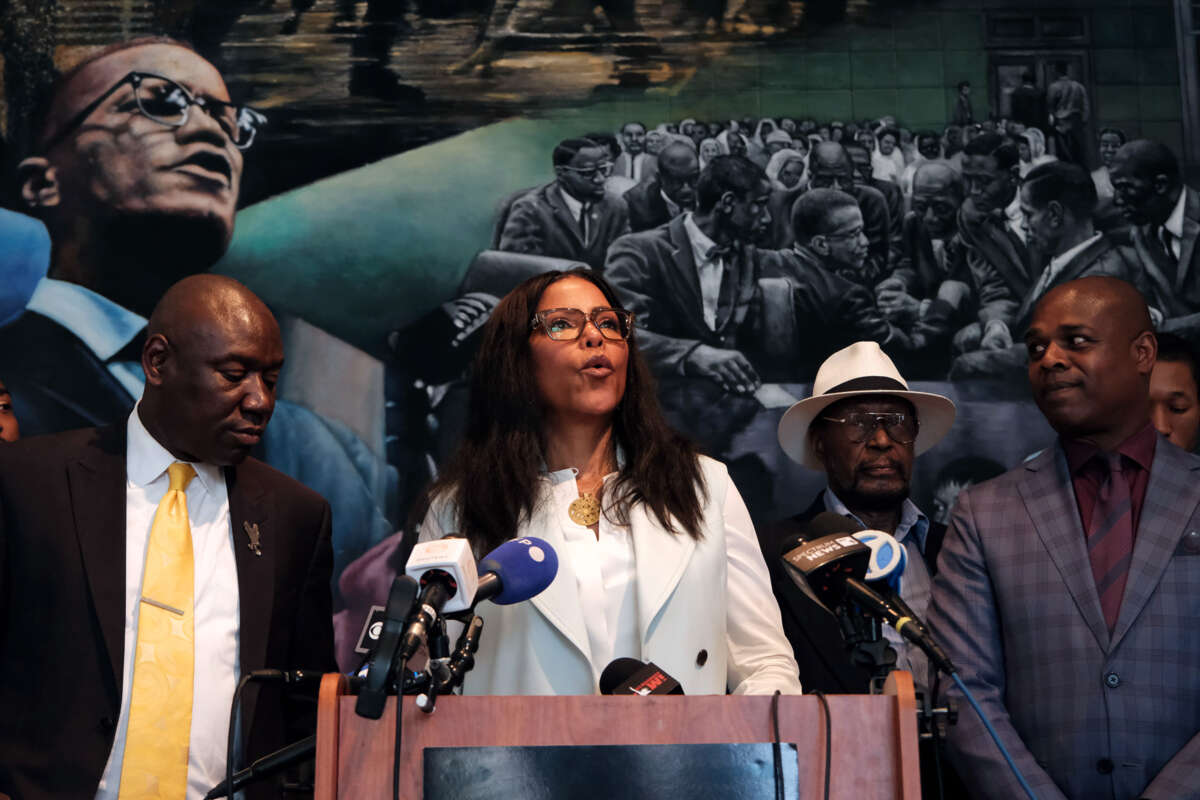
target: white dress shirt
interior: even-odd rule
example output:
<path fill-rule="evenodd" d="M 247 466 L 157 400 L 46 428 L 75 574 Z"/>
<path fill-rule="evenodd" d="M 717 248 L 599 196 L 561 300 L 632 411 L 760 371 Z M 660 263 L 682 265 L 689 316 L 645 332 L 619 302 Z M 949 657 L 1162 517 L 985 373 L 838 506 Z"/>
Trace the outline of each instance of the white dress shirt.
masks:
<path fill-rule="evenodd" d="M 197 474 L 187 487 L 186 496 L 193 548 L 194 572 L 194 678 L 189 757 L 187 800 L 200 800 L 217 783 L 224 779 L 231 701 L 239 676 L 239 594 L 227 489 L 222 471 L 214 465 L 193 463 Z M 169 486 L 167 467 L 177 460 L 150 435 L 141 423 L 136 406 L 129 416 L 127 450 L 124 643 L 120 715 L 112 749 L 96 794 L 97 800 L 114 800 L 118 797 L 128 721 L 142 581 L 148 540 L 156 511 Z"/>
<path fill-rule="evenodd" d="M 700 284 L 703 316 L 706 324 L 710 329 L 716 330 L 717 312 L 722 278 L 724 270 L 723 258 L 709 255 L 717 244 L 703 232 L 695 222 L 692 214 L 688 213 L 684 218 L 684 225 L 690 241 Z"/>
<path fill-rule="evenodd" d="M 580 496 L 573 468 L 549 473 L 556 515 L 560 516 L 567 545 L 564 557 L 569 559 L 577 581 L 582 606 L 594 612 L 585 616 L 592 665 L 597 677 L 612 660 L 623 657 L 641 659 L 635 586 L 636 564 L 632 538 L 628 527 L 616 526 L 601 512 L 598 536 L 589 528 L 570 520 L 569 505 Z M 615 471 L 604 478 L 605 485 L 617 476 Z"/>
<path fill-rule="evenodd" d="M 908 556 L 901 582 L 900 596 L 924 623 L 927 616 L 931 594 L 931 577 L 924 558 L 925 542 L 930 523 L 928 519 L 907 497 L 901 507 L 901 519 L 892 535 L 905 546 Z M 897 669 L 911 671 L 917 686 L 927 686 L 929 666 L 925 654 L 906 640 L 889 625 L 882 625 L 883 635 L 897 653 Z M 828 487 L 824 494 L 825 507 L 828 511 L 850 517 L 864 527 L 868 527 L 849 510 Z"/>
<path fill-rule="evenodd" d="M 1050 285 L 1062 271 L 1065 266 L 1077 255 L 1102 237 L 1102 233 L 1097 232 L 1091 237 L 1079 243 L 1067 251 L 1057 256 L 1053 257 L 1041 275 L 1032 294 L 1033 298 L 1039 297 L 1047 291 Z"/>
<path fill-rule="evenodd" d="M 1186 195 L 1186 189 L 1181 189 L 1179 197 L 1171 214 L 1159 231 L 1160 240 L 1162 240 L 1164 230 L 1170 234 L 1170 245 L 1173 256 L 1177 262 L 1181 255 Z"/>
<path fill-rule="evenodd" d="M 26 307 L 58 323 L 80 339 L 98 358 L 134 399 L 140 399 L 144 386 L 144 376 L 139 361 L 108 361 L 136 337 L 148 324 L 145 318 L 78 284 L 50 278 L 44 276 L 37 285 Z"/>
<path fill-rule="evenodd" d="M 660 194 L 666 205 L 668 212 L 672 219 L 680 214 L 683 209 L 682 207 L 670 198 L 664 191 L 660 189 Z"/>
<path fill-rule="evenodd" d="M 1019 191 L 1011 203 L 1004 210 L 1004 214 L 1008 228 L 1019 238 L 1022 243 L 1028 244 L 1027 238 L 1024 228 L 1024 216 L 1021 210 Z"/>

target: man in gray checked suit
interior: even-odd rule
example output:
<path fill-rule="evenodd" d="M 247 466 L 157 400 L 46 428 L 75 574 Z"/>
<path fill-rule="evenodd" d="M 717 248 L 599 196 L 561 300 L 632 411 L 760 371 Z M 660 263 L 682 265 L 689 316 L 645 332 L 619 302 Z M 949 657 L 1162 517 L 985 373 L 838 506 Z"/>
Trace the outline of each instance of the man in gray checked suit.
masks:
<path fill-rule="evenodd" d="M 1148 382 L 1158 351 L 1145 302 L 1134 287 L 1116 278 L 1095 276 L 1068 282 L 1049 291 L 1036 307 L 1026 340 L 1030 358 L 1029 377 L 1036 403 L 1060 436 L 1054 445 L 1003 476 L 961 492 L 941 553 L 931 601 L 930 624 L 1040 800 L 1180 800 L 1200 795 L 1200 460 L 1157 436 L 1149 424 Z M 1010 800 L 1025 795 L 976 715 L 964 701 L 949 740 L 951 756 L 968 786 L 980 797 Z"/>

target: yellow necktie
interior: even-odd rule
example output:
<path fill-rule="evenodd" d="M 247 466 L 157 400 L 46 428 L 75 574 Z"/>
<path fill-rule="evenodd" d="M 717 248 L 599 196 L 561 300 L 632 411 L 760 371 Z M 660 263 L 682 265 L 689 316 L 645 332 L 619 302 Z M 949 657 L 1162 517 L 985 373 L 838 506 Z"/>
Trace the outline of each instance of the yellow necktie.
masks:
<path fill-rule="evenodd" d="M 139 614 L 131 698 L 119 796 L 120 800 L 184 800 L 186 795 L 193 688 L 194 652 L 193 604 L 193 554 L 185 491 L 196 472 L 190 464 L 175 462 L 168 467 L 169 487 L 156 510 L 147 549 Z"/>

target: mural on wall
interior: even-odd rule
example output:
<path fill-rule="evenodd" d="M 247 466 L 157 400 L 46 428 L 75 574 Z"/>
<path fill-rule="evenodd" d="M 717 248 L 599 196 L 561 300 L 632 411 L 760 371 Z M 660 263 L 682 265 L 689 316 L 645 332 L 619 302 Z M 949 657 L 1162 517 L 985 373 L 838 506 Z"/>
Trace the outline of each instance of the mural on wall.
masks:
<path fill-rule="evenodd" d="M 240 278 L 280 315 L 289 357 L 262 457 L 326 495 L 334 506 L 337 573 L 404 526 L 415 500 L 453 444 L 465 410 L 465 374 L 480 327 L 501 294 L 532 273 L 578 265 L 602 271 L 632 311 L 670 419 L 728 465 L 757 522 L 802 511 L 824 482 L 780 452 L 774 430 L 787 405 L 806 395 L 819 363 L 854 340 L 878 340 L 911 382 L 954 398 L 960 413 L 951 436 L 917 461 L 913 493 L 927 513 L 944 513 L 958 488 L 1012 466 L 1053 440 L 1026 391 L 1022 334 L 1036 300 L 1055 284 L 1086 274 L 1120 275 L 1142 289 L 1162 329 L 1199 339 L 1200 279 L 1191 267 L 1200 226 L 1200 197 L 1171 173 L 1184 136 L 1173 16 L 1163 3 L 1109 0 L 1051 14 L 1022 3 L 939 0 L 638 0 L 460 0 L 448 3 L 327 0 L 13 0 L 0 9 L 4 86 L 4 206 L 0 211 L 0 369 L 26 436 L 123 419 L 142 388 L 134 354 L 145 319 L 162 291 L 181 276 L 210 269 Z M 221 130 L 236 148 L 148 147 L 156 130 Z M 697 257 L 722 266 L 714 311 L 696 282 Z M 162 34 L 192 43 L 194 53 L 154 41 L 89 60 L 110 44 Z M 165 163 L 189 176 L 185 188 L 154 171 Z M 114 178 L 100 189 L 82 179 L 92 169 Z M 699 253 L 693 228 L 721 247 Z M 75 78 L 51 94 L 56 76 L 76 67 Z M 206 114 L 216 125 L 187 127 L 192 114 Z M 88 158 L 47 157 L 56 147 Z"/>

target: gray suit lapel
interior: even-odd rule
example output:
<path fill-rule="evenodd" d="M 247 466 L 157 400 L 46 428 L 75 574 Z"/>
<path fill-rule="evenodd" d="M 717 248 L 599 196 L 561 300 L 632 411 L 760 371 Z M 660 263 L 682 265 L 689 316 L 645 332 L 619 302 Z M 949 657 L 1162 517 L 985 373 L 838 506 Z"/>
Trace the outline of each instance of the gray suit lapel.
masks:
<path fill-rule="evenodd" d="M 1190 189 L 1185 186 L 1184 190 L 1187 194 L 1183 224 L 1183 235 L 1180 242 L 1181 246 L 1180 255 L 1176 275 L 1175 288 L 1176 292 L 1182 292 L 1189 275 L 1190 267 L 1198 236 L 1200 236 L 1200 223 L 1189 212 L 1196 213 L 1196 194 Z"/>
<path fill-rule="evenodd" d="M 579 220 L 574 217 L 568 208 L 562 196 L 562 191 L 558 184 L 554 183 L 546 189 L 545 196 L 555 215 L 563 226 L 574 238 L 581 247 L 585 245 Z"/>
<path fill-rule="evenodd" d="M 1137 530 L 1129 573 L 1116 626 L 1113 631 L 1112 650 L 1116 648 L 1136 620 L 1156 588 L 1200 501 L 1200 463 L 1160 437 L 1157 444 L 1148 487 Z"/>
<path fill-rule="evenodd" d="M 671 244 L 673 248 L 673 258 L 677 280 L 669 281 L 676 286 L 687 291 L 679 293 L 677 303 L 679 308 L 685 308 L 694 318 L 702 331 L 707 329 L 703 314 L 703 302 L 698 273 L 692 252 L 692 247 L 684 221 L 684 217 L 680 216 L 671 221 L 668 228 Z"/>
<path fill-rule="evenodd" d="M 1108 651 L 1110 637 L 1095 585 L 1077 504 L 1065 457 L 1059 445 L 1055 445 L 1026 465 L 1026 474 L 1018 488 L 1038 534 L 1074 600 L 1080 613 L 1102 650 Z"/>

